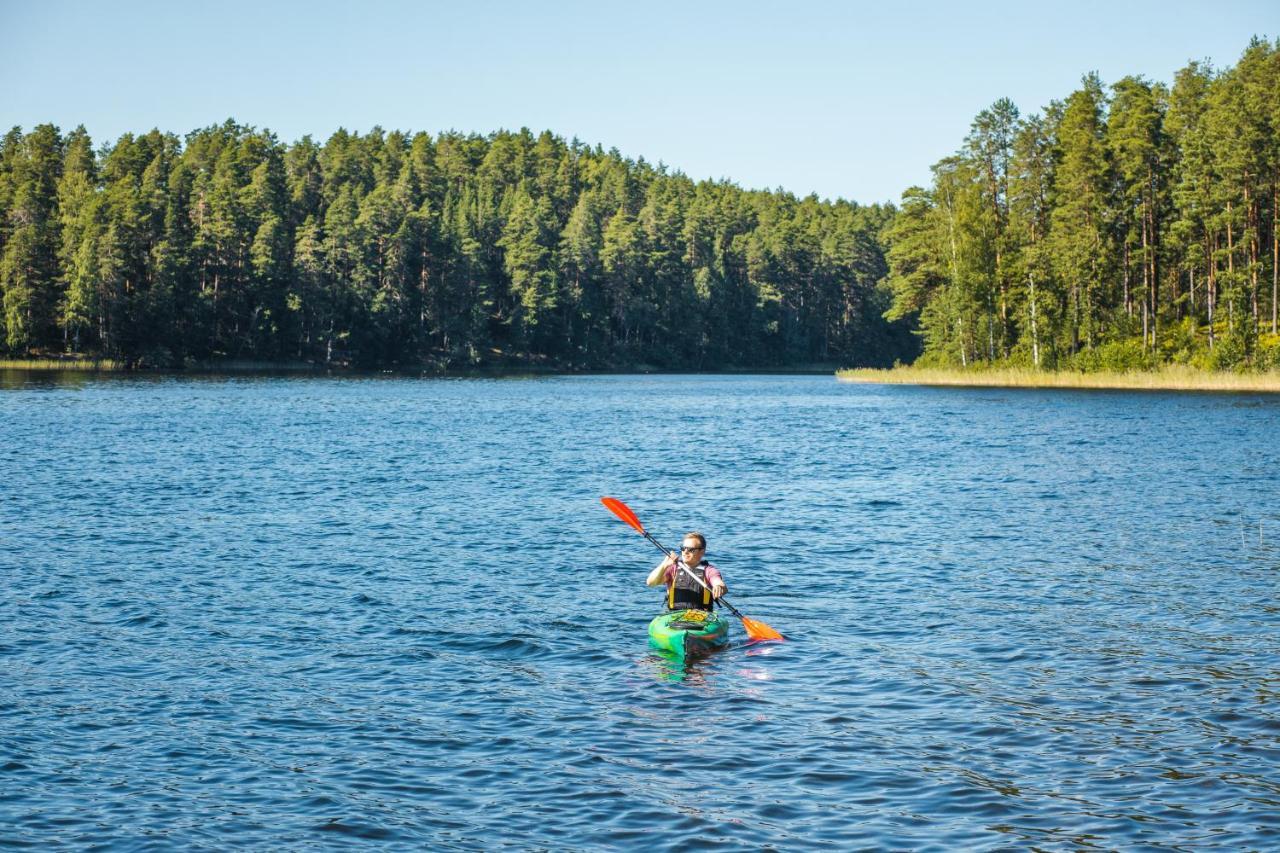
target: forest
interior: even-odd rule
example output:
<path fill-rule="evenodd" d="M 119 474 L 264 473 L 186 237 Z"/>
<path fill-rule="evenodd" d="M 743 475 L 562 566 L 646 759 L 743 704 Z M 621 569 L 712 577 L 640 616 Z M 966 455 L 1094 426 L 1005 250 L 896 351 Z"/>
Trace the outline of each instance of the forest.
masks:
<path fill-rule="evenodd" d="M 321 145 L 307 136 L 292 144 L 230 120 L 180 137 L 157 129 L 97 148 L 82 127 L 64 135 L 53 125 L 11 130 L 0 143 L 0 292 L 4 303 L 0 350 L 14 358 L 37 356 L 107 358 L 131 367 L 174 367 L 241 362 L 448 370 L 480 367 L 543 366 L 560 370 L 777 368 L 847 364 L 879 365 L 913 357 L 920 347 L 908 319 L 890 320 L 884 235 L 895 208 L 743 189 L 727 181 L 697 181 L 664 167 L 543 132 L 456 133 L 336 132 Z"/>
<path fill-rule="evenodd" d="M 1179 362 L 1210 370 L 1280 368 L 1280 44 L 1254 38 L 1232 68 L 1191 61 L 1169 85 L 1130 75 L 1109 86 L 1088 73 L 1077 90 L 1030 116 L 1005 97 L 978 114 L 958 151 L 933 165 L 931 185 L 906 189 L 898 205 L 834 201 L 701 179 L 548 132 L 336 132 L 321 144 L 307 136 L 291 144 L 232 120 L 179 136 L 155 130 L 96 147 L 82 126 L 65 135 L 54 125 L 12 129 L 0 142 L 0 355 L 105 358 L 130 366 L 176 367 L 240 361 L 408 369 L 540 366 L 559 370 L 780 368 L 889 365 L 901 361 L 944 367 L 1020 366 L 1063 370 L 1133 370 Z"/>
<path fill-rule="evenodd" d="M 888 317 L 916 322 L 925 348 L 917 364 L 939 367 L 1011 366 L 1091 371 L 1148 369 L 1171 362 L 1218 369 L 1279 369 L 1280 223 L 1280 44 L 1253 39 L 1234 67 L 1217 70 L 1206 62 L 1192 62 L 1176 73 L 1171 87 L 1132 75 L 1106 87 L 1096 74 L 1087 74 L 1076 91 L 1025 118 L 1008 98 L 979 113 L 959 151 L 932 166 L 932 184 L 908 189 L 885 236 L 893 301 Z"/>

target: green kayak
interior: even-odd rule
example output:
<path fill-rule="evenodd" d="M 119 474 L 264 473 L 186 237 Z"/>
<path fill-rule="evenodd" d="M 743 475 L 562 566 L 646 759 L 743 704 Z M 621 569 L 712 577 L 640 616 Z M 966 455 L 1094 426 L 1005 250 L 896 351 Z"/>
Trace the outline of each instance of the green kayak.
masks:
<path fill-rule="evenodd" d="M 703 653 L 725 646 L 728 640 L 728 623 L 717 614 L 699 610 L 682 610 L 661 614 L 654 618 L 649 624 L 649 635 L 650 645 L 658 649 L 670 651 L 681 656 Z"/>

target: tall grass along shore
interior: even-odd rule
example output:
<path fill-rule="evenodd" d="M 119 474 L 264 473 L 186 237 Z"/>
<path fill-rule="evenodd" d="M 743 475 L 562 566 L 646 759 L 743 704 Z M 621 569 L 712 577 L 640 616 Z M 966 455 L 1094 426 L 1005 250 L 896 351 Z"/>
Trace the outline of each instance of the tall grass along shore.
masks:
<path fill-rule="evenodd" d="M 67 370 L 90 371 L 114 371 L 124 369 L 124 364 L 116 360 L 103 358 L 50 357 L 46 358 L 34 357 L 32 358 L 0 358 L 0 369 L 25 370 Z"/>
<path fill-rule="evenodd" d="M 869 383 L 950 386 L 1161 390 L 1280 393 L 1280 372 L 1250 373 L 1213 372 L 1182 365 L 1168 365 L 1152 371 L 1112 372 L 1059 372 L 1022 368 L 965 369 L 897 367 L 890 369 L 853 369 L 837 371 L 837 378 L 842 381 Z"/>

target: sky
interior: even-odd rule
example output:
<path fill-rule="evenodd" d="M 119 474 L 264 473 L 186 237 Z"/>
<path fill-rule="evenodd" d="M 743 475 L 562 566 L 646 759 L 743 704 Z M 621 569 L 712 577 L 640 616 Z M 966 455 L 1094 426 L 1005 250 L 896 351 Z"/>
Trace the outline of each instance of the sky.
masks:
<path fill-rule="evenodd" d="M 869 203 L 897 200 L 908 186 L 929 184 L 929 167 L 959 148 L 976 113 L 1007 96 L 1027 115 L 1071 94 L 1086 72 L 1097 71 L 1106 85 L 1130 74 L 1168 83 L 1190 60 L 1209 60 L 1218 68 L 1233 66 L 1253 36 L 1280 37 L 1280 2 L 1273 0 L 1054 2 L 830 2 L 826 0 L 677 2 L 499 2 L 495 0 L 312 2 L 223 0 L 217 3 L 0 0 L 0 128 L 52 123 L 67 131 L 83 123 L 97 144 L 155 128 L 182 134 L 232 118 L 292 142 L 308 134 L 321 141 L 337 130 L 464 131 L 543 130 L 667 166 L 698 180 L 726 178 L 742 186 Z"/>

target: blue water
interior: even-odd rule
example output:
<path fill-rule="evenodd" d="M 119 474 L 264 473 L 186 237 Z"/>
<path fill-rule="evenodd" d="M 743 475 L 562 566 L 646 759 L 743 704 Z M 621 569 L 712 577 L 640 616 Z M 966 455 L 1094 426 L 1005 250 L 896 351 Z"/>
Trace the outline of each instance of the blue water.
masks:
<path fill-rule="evenodd" d="M 841 384 L 828 377 L 590 377 L 493 380 L 56 376 L 8 373 L 0 391 L 0 842 L 105 849 L 343 848 L 362 838 L 380 849 L 712 849 L 1275 848 L 1280 842 L 1280 398 L 1242 395 L 939 389 Z M 600 506 L 600 495 L 622 497 L 665 543 L 700 529 L 740 611 L 784 631 L 787 643 L 749 645 L 735 619 L 732 647 L 685 666 L 649 651 L 644 630 L 659 596 L 642 582 L 659 553 Z"/>

